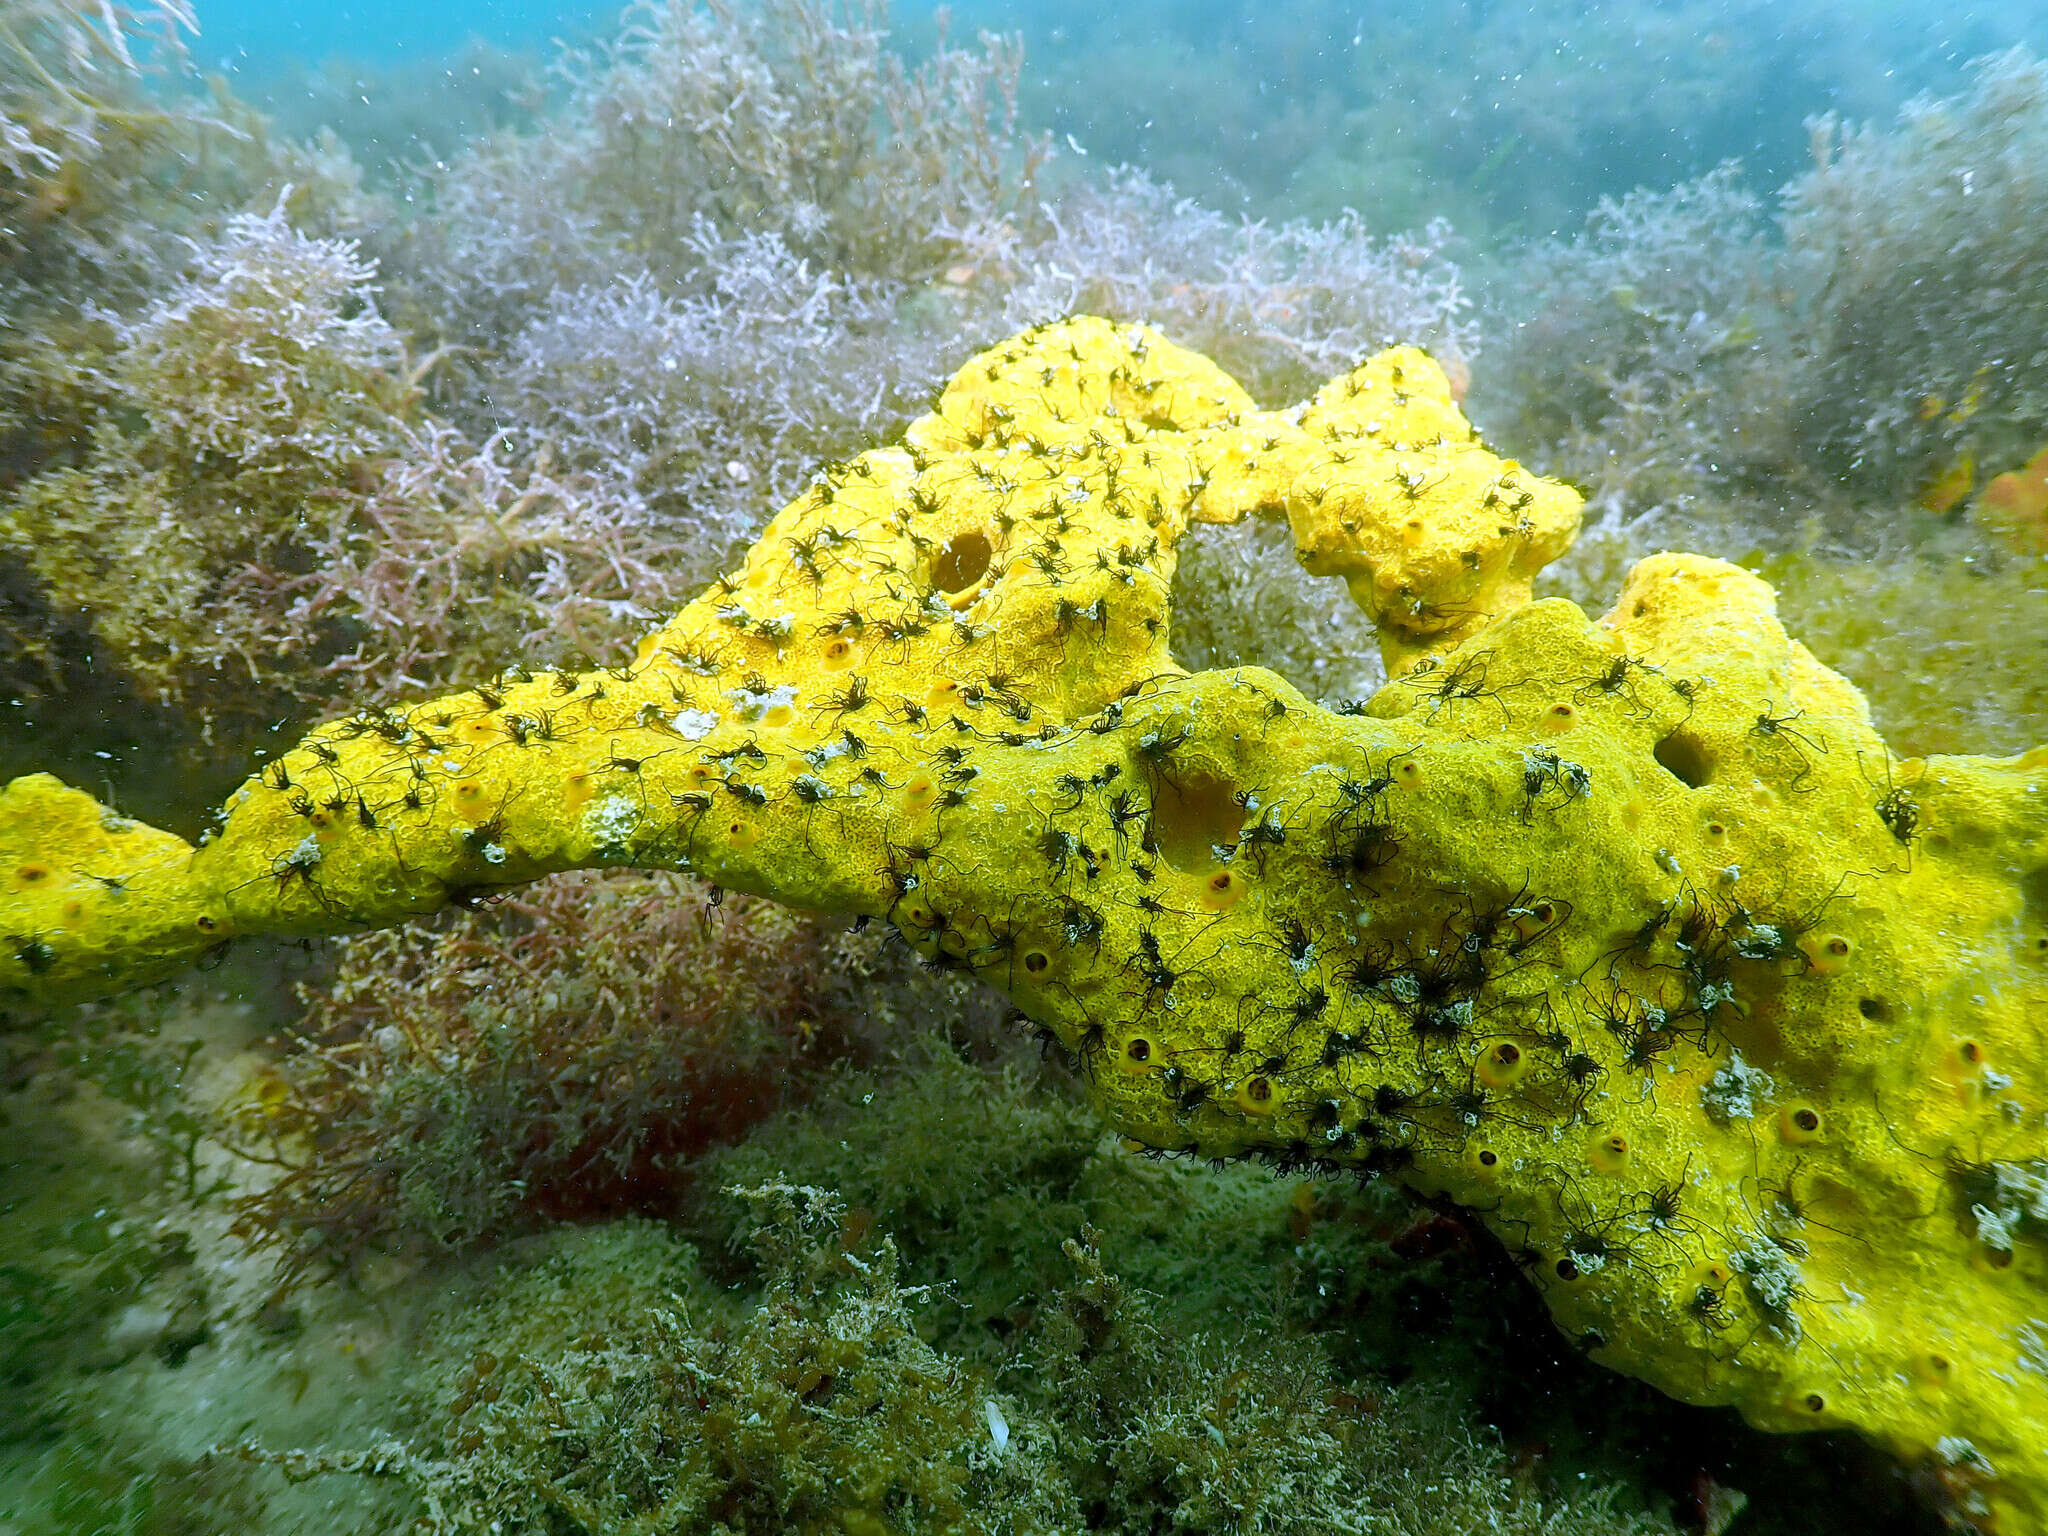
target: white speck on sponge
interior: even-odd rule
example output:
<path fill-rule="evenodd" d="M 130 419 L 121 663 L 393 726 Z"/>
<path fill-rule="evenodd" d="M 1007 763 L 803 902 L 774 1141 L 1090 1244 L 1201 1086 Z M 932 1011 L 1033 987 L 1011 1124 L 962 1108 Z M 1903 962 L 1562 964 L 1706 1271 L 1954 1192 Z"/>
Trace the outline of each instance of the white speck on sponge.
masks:
<path fill-rule="evenodd" d="M 1994 1473 L 1991 1463 L 1968 1439 L 1957 1436 L 1945 1436 L 1937 1440 L 1935 1447 L 1936 1455 L 1945 1463 L 1952 1466 L 1969 1465 L 1988 1475 Z"/>
<path fill-rule="evenodd" d="M 1702 1106 L 1710 1118 L 1723 1125 L 1753 1117 L 1771 1100 L 1773 1083 L 1769 1074 L 1746 1063 L 1739 1052 L 1731 1052 L 1730 1059 L 1699 1089 Z"/>
<path fill-rule="evenodd" d="M 1797 1267 L 1783 1249 L 1763 1236 L 1758 1236 L 1748 1246 L 1730 1254 L 1730 1265 L 1745 1278 L 1751 1297 L 1769 1316 L 1769 1321 L 1780 1331 L 1795 1339 L 1801 1334 L 1799 1322 L 1792 1309 L 1800 1291 L 1800 1277 Z"/>
<path fill-rule="evenodd" d="M 2048 1376 L 2048 1337 L 2034 1324 L 2021 1325 L 2018 1333 L 2019 1349 L 2017 1364 L 2023 1369 Z"/>
<path fill-rule="evenodd" d="M 744 688 L 729 690 L 726 696 L 734 701 L 740 719 L 749 722 L 758 720 L 769 710 L 781 705 L 794 705 L 798 695 L 797 689 L 792 685 L 782 685 L 765 691 L 756 691 Z"/>
<path fill-rule="evenodd" d="M 716 712 L 691 709 L 686 709 L 679 712 L 671 722 L 673 729 L 683 738 L 692 742 L 701 740 L 719 725 L 721 719 Z"/>
<path fill-rule="evenodd" d="M 626 855 L 628 842 L 639 819 L 639 808 L 632 799 L 624 795 L 613 795 L 592 806 L 585 816 L 585 827 L 592 840 L 596 856 L 601 859 L 621 858 Z"/>

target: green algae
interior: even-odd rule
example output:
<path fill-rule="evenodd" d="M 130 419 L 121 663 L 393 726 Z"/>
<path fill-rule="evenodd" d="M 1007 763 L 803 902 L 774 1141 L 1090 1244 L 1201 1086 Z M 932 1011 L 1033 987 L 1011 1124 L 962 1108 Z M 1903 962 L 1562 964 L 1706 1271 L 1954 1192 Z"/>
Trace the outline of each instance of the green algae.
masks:
<path fill-rule="evenodd" d="M 1865 694 L 1879 729 L 1900 755 L 2020 752 L 2038 744 L 2048 717 L 2048 560 L 1981 547 L 1945 553 L 1933 549 L 1882 562 L 1822 555 L 1754 557 L 1754 567 L 1778 588 L 1782 618 L 1824 662 L 1852 679 Z"/>

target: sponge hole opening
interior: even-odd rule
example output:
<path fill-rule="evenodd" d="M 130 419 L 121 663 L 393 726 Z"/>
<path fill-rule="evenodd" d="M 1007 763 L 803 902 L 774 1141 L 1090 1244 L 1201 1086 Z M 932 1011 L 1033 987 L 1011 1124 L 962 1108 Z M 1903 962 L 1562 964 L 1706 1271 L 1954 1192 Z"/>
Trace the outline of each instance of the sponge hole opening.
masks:
<path fill-rule="evenodd" d="M 1690 788 L 1700 788 L 1712 781 L 1715 765 L 1704 743 L 1686 732 L 1676 731 L 1657 742 L 1653 756 L 1660 766 Z"/>

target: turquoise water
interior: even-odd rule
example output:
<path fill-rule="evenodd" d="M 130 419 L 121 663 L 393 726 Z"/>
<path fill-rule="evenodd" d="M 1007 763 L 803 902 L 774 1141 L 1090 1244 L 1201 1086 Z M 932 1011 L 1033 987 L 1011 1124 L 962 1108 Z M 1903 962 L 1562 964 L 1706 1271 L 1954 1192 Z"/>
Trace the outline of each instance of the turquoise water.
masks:
<path fill-rule="evenodd" d="M 1807 163 L 1802 121 L 1824 111 L 1880 122 L 1917 92 L 1956 90 L 1972 58 L 2048 37 L 2048 8 L 2039 0 L 1936 8 L 1919 0 L 1694 3 L 1346 4 L 1304 0 L 1273 6 L 1152 0 L 1112 9 L 985 0 L 946 7 L 956 39 L 987 26 L 1022 36 L 1028 61 L 1021 88 L 1028 117 L 1099 160 L 1144 165 L 1205 200 L 1266 215 L 1324 217 L 1354 205 L 1382 224 L 1452 216 L 1471 234 L 1560 232 L 1599 195 L 1671 184 L 1737 158 L 1758 185 L 1776 185 Z M 557 40 L 580 45 L 611 35 L 619 13 L 611 6 L 501 3 L 438 7 L 216 5 L 205 8 L 198 59 L 242 78 L 291 124 L 336 121 L 394 91 L 416 100 L 461 93 L 498 52 L 543 65 Z M 906 3 L 887 19 L 898 46 L 918 55 L 933 45 L 933 10 Z M 345 66 L 362 77 L 335 81 L 335 103 L 297 101 L 287 78 Z M 1533 196 L 1515 184 L 1541 176 L 1547 189 Z"/>
<path fill-rule="evenodd" d="M 336 56 L 372 66 L 427 63 L 455 54 L 463 44 L 477 37 L 507 49 L 543 52 L 554 38 L 578 43 L 609 27 L 617 8 L 608 4 L 495 3 L 469 5 L 335 4 L 300 6 L 248 3 L 204 7 L 198 57 L 209 68 L 266 70 L 293 63 L 316 65 Z"/>

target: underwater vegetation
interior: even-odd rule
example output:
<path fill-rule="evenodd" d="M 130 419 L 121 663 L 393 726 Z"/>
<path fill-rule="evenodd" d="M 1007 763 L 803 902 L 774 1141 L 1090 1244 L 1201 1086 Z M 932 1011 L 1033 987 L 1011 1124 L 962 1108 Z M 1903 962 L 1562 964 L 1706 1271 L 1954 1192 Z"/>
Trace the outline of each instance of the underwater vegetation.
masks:
<path fill-rule="evenodd" d="M 1385 229 L 1447 216 L 1475 238 L 1536 237 L 1568 228 L 1604 195 L 1687 180 L 1739 155 L 1766 186 L 1795 175 L 1806 150 L 1801 120 L 1825 106 L 1860 122 L 1884 122 L 1911 94 L 1952 92 L 1966 61 L 2041 37 L 2038 5 L 1942 12 L 1901 0 L 1811 0 L 1791 8 L 1752 0 L 1665 0 L 1645 5 L 1389 1 L 1366 7 L 1311 0 L 1252 5 L 1239 0 L 1147 0 L 1109 12 L 1034 0 L 976 0 L 955 13 L 1026 29 L 1032 51 L 1021 100 L 1034 116 L 1105 162 L 1143 163 L 1207 204 L 1272 217 L 1329 217 L 1353 207 Z"/>
<path fill-rule="evenodd" d="M 283 1175 L 242 1206 L 243 1226 L 295 1246 L 287 1266 L 344 1263 L 361 1244 L 410 1238 L 451 1251 L 533 1220 L 637 1209 L 662 1202 L 692 1153 L 734 1138 L 775 1108 L 797 1055 L 846 1054 L 850 1024 L 831 997 L 847 958 L 829 935 L 767 904 L 737 897 L 714 923 L 704 891 L 672 875 L 553 880 L 439 933 L 404 931 L 346 940 L 296 1026 L 308 1046 L 229 1106 L 244 1152 L 283 1165 Z"/>
<path fill-rule="evenodd" d="M 1412 233 L 1289 193 L 1327 219 L 1244 223 L 1143 167 L 1098 168 L 1065 144 L 1014 37 L 896 50 L 877 11 L 652 4 L 434 161 L 357 164 L 339 137 L 289 143 L 223 89 L 180 97 L 178 60 L 62 5 L 15 3 L 0 99 L 10 144 L 0 561 L 0 775 L 53 767 L 106 802 L 24 777 L 0 803 L 9 1152 L 0 1519 L 28 1529 L 1642 1530 L 1723 1528 L 1790 1529 L 1851 1496 L 1865 1527 L 1910 1529 L 1906 1488 L 1958 1526 L 2033 1528 L 2039 1241 L 2040 767 L 1929 756 L 2035 746 L 2048 713 L 2048 596 L 2031 497 L 2041 444 L 2043 66 L 2009 53 L 1887 127 L 1817 120 L 1809 170 L 1769 197 L 1732 165 L 1668 191 L 1612 192 L 1576 238 L 1475 249 L 1435 215 L 1499 217 L 1529 145 L 1507 145 L 1485 197 L 1433 199 L 1438 171 L 1344 150 L 1415 197 Z M 227 957 L 239 1012 L 190 991 L 47 1012 L 49 998 L 124 986 L 259 931 L 347 934 L 314 954 Z M 1781 1427 L 1849 1426 L 1898 1453 L 1897 1468 L 1844 1435 L 1765 1441 L 1602 1368 Z M 880 921 L 853 935 L 737 890 Z M 1048 1045 L 1020 1055 L 1006 990 Z"/>
<path fill-rule="evenodd" d="M 911 1078 L 929 1116 L 940 1093 L 971 1095 L 1004 1143 L 1049 1161 L 1041 1171 L 1065 1184 L 1079 1174 L 1118 1229 L 1018 1233 L 1007 1241 L 1046 1273 L 1044 1288 L 1020 1295 L 1003 1329 L 933 1329 L 955 1306 L 951 1285 L 912 1283 L 882 1217 L 814 1185 L 732 1185 L 704 1208 L 732 1230 L 733 1252 L 702 1251 L 652 1223 L 557 1231 L 511 1281 L 439 1308 L 437 1349 L 409 1388 L 411 1433 L 359 1453 L 284 1451 L 249 1443 L 222 1454 L 283 1467 L 296 1480 L 351 1473 L 402 1482 L 428 1496 L 426 1529 L 994 1531 L 1658 1531 L 1670 1526 L 1615 1508 L 1617 1490 L 1548 1495 L 1431 1393 L 1380 1386 L 1366 1398 L 1339 1381 L 1319 1346 L 1265 1321 L 1169 1318 L 1105 1256 L 1166 1254 L 1179 1196 L 1194 1196 L 1199 1218 L 1252 1219 L 1264 1241 L 1224 1238 L 1212 1257 L 1271 1284 L 1261 1251 L 1287 1235 L 1285 1191 L 1157 1174 L 1066 1123 L 1047 1142 L 1045 1116 L 1066 1117 L 971 1069 L 937 1060 Z M 870 1114 L 828 1107 L 824 1121 L 891 1175 L 913 1139 L 897 1085 Z M 925 1192 L 960 1210 L 1004 1183 L 958 1167 Z M 1134 1195 L 1165 1232 L 1141 1236 L 1118 1206 Z M 1329 1241 L 1364 1260 L 1386 1246 L 1338 1230 Z M 722 1281 L 736 1272 L 748 1287 L 736 1298 Z M 899 1144 L 874 1145 L 886 1125 Z"/>
<path fill-rule="evenodd" d="M 2040 260 L 2044 196 L 2036 171 L 2048 142 L 2048 69 L 2018 50 L 1979 61 L 1966 95 L 1910 102 L 1891 131 L 1821 116 L 1808 124 L 1813 165 L 1780 191 L 1775 222 L 1732 163 L 1665 193 L 1643 190 L 1601 201 L 1578 236 L 1533 247 L 1513 345 L 1489 377 L 1517 428 L 1556 447 L 1557 465 L 1627 503 L 1768 484 L 1797 499 L 1924 499 L 1935 513 L 1953 511 L 1974 488 L 1967 474 L 1933 494 L 1939 481 L 1965 463 L 2017 468 L 2048 433 L 2048 375 L 2031 339 L 2041 334 L 2043 297 L 2030 275 Z M 1708 395 L 1739 395 L 1737 406 L 1710 404 Z"/>
<path fill-rule="evenodd" d="M 1291 412 L 1259 413 L 1227 375 L 1147 329 L 1078 316 L 971 359 L 904 442 L 830 469 L 772 523 L 740 568 L 600 674 L 512 672 L 464 693 L 335 721 L 244 783 L 196 851 L 42 775 L 6 787 L 16 949 L 0 976 L 17 996 L 55 1000 L 141 983 L 233 934 L 377 928 L 569 867 L 671 867 L 801 906 L 888 920 L 931 967 L 981 975 L 1078 1060 L 1108 1123 L 1155 1150 L 1369 1169 L 1477 1214 L 1532 1275 L 1554 1317 L 1590 1356 L 1697 1402 L 1735 1402 L 1761 1428 L 1850 1425 L 1931 1469 L 1958 1510 L 2031 1520 L 2041 1498 L 2031 1454 L 2035 1188 L 2031 1025 L 2048 989 L 2048 783 L 2043 756 L 1894 762 L 1853 688 L 1784 636 L 1767 585 L 1722 561 L 1663 554 L 1638 563 L 1600 626 L 1565 601 L 1528 602 L 1532 577 L 1576 532 L 1577 497 L 1479 447 L 1439 369 L 1414 348 L 1381 353 Z M 1398 676 L 1369 701 L 1329 714 L 1260 669 L 1180 674 L 1165 651 L 1172 550 L 1192 518 L 1222 521 L 1283 506 L 1306 568 L 1345 577 Z"/>

